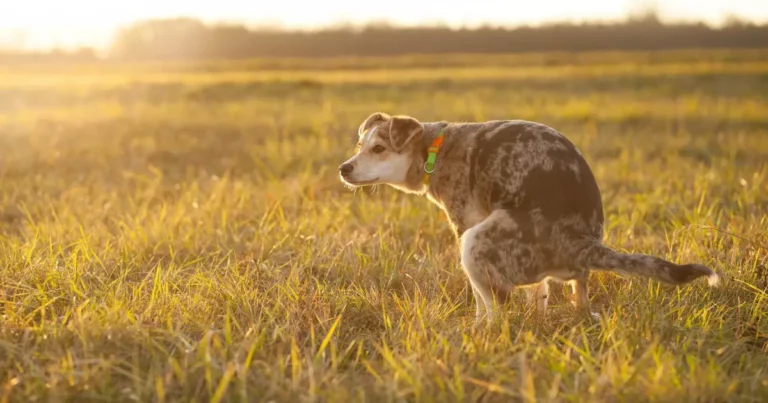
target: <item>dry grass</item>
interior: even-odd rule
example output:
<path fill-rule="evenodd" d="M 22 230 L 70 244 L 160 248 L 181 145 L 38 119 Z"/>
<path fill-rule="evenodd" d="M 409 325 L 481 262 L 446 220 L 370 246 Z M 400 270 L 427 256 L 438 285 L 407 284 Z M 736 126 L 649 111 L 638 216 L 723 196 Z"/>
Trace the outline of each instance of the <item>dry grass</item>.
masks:
<path fill-rule="evenodd" d="M 429 73 L 427 58 L 388 60 L 323 62 L 324 70 L 302 70 L 278 71 L 267 62 L 253 62 L 269 71 L 219 63 L 203 72 L 163 66 L 87 66 L 65 69 L 3 69 L 0 83 L 0 401 L 511 401 L 765 401 L 768 397 L 768 125 L 768 53 L 754 51 L 629 57 L 569 56 L 530 56 L 515 66 L 511 58 L 495 58 L 492 66 L 475 56 L 450 59 L 452 67 Z M 606 204 L 606 243 L 621 249 L 656 254 L 674 261 L 706 263 L 726 276 L 721 289 L 708 289 L 704 282 L 673 290 L 655 283 L 598 273 L 591 276 L 592 303 L 605 319 L 593 324 L 575 320 L 565 294 L 556 286 L 548 320 L 538 321 L 517 300 L 495 328 L 472 332 L 473 298 L 459 266 L 453 237 L 439 211 L 427 201 L 388 189 L 351 193 L 337 181 L 337 166 L 351 154 L 357 125 L 373 110 L 411 114 L 423 120 L 530 119 L 553 125 L 578 144 L 595 172 Z"/>

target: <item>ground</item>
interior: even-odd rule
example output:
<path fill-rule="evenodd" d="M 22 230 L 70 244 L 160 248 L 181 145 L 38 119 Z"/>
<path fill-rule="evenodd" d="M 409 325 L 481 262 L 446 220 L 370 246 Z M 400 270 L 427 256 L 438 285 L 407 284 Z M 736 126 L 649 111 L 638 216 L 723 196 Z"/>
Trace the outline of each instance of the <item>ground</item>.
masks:
<path fill-rule="evenodd" d="M 768 51 L 687 52 L 428 56 L 399 58 L 172 63 L 0 66 L 0 401 L 511 401 L 766 401 L 768 391 Z M 722 287 L 710 290 L 704 280 L 677 289 L 640 279 L 595 272 L 590 279 L 592 305 L 603 317 L 598 323 L 574 317 L 566 287 L 554 286 L 549 318 L 542 320 L 525 307 L 521 291 L 493 327 L 473 330 L 474 305 L 470 288 L 460 268 L 456 243 L 443 215 L 425 199 L 386 188 L 352 192 L 339 183 L 337 167 L 353 153 L 357 126 L 373 111 L 412 115 L 422 120 L 530 119 L 556 127 L 579 147 L 596 175 L 605 203 L 605 242 L 618 250 L 654 254 L 679 263 L 705 263 L 723 275 Z"/>

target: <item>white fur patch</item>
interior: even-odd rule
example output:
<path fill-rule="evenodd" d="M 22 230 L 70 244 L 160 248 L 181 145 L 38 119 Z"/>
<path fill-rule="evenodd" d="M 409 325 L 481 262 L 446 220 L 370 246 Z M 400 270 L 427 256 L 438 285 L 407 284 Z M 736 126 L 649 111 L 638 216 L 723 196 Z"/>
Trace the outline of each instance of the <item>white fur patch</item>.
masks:
<path fill-rule="evenodd" d="M 717 274 L 713 272 L 713 273 L 707 276 L 707 280 L 710 287 L 715 287 L 719 286 L 721 282 L 721 278 Z"/>
<path fill-rule="evenodd" d="M 374 184 L 381 183 L 393 185 L 400 185 L 405 184 L 408 171 L 411 163 L 411 158 L 407 155 L 390 152 L 390 154 L 385 160 L 381 160 L 373 155 L 363 151 L 350 159 L 349 158 L 348 163 L 353 163 L 355 167 L 352 175 L 346 179 L 354 185 L 355 183 L 368 184 Z"/>

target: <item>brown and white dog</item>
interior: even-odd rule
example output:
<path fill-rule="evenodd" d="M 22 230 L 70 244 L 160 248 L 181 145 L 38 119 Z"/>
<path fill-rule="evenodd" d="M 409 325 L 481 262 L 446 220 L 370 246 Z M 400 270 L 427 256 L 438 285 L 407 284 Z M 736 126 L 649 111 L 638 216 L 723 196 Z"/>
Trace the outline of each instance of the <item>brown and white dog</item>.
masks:
<path fill-rule="evenodd" d="M 604 217 L 600 192 L 590 168 L 577 148 L 559 132 L 543 124 L 519 120 L 500 120 L 476 123 L 421 122 L 409 116 L 392 116 L 378 112 L 369 116 L 360 126 L 357 154 L 339 166 L 342 181 L 353 187 L 383 183 L 408 193 L 423 194 L 445 211 L 460 243 L 461 263 L 470 281 L 476 303 L 476 325 L 493 316 L 494 301 L 504 300 L 515 287 L 525 287 L 540 313 L 546 312 L 549 279 L 570 282 L 576 297 L 575 305 L 590 314 L 587 281 L 590 269 L 609 271 L 624 275 L 639 275 L 674 285 L 687 283 L 706 275 L 710 285 L 716 285 L 720 279 L 712 269 L 700 264 L 676 264 L 650 255 L 621 253 L 602 245 Z M 426 168 L 428 152 L 435 153 L 436 160 Z"/>

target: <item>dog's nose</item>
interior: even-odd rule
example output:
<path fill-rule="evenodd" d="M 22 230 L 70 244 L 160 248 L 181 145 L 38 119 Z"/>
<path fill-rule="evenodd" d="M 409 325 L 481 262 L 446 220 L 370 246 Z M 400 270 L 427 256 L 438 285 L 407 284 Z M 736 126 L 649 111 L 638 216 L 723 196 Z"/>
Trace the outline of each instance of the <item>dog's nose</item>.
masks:
<path fill-rule="evenodd" d="M 346 175 L 352 172 L 354 168 L 352 164 L 350 163 L 343 163 L 339 168 L 342 175 Z"/>

